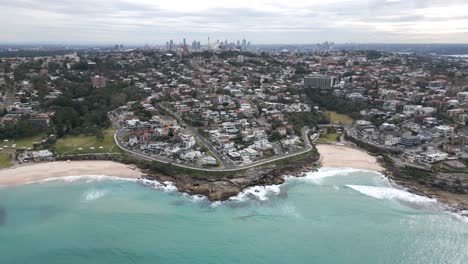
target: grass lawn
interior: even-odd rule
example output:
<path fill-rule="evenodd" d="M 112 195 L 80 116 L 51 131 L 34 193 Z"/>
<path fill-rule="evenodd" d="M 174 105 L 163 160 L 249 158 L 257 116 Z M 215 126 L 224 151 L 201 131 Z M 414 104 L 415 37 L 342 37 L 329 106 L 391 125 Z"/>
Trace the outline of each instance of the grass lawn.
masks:
<path fill-rule="evenodd" d="M 92 153 L 107 153 L 109 152 L 116 153 L 120 152 L 120 148 L 115 144 L 114 137 L 114 128 L 110 128 L 103 131 L 104 137 L 103 139 L 99 139 L 93 135 L 89 136 L 85 135 L 73 136 L 68 136 L 58 139 L 54 146 L 54 151 L 59 155 L 87 154 Z"/>
<path fill-rule="evenodd" d="M 343 114 L 339 114 L 335 112 L 329 111 L 326 112 L 327 115 L 330 119 L 331 123 L 335 124 L 339 124 L 350 125 L 353 123 L 353 119 L 352 118 L 348 116 Z"/>
<path fill-rule="evenodd" d="M 334 143 L 338 141 L 336 139 L 338 135 L 337 133 L 329 133 L 327 134 L 323 133 L 322 132 L 318 140 L 316 141 L 319 143 Z"/>
<path fill-rule="evenodd" d="M 0 153 L 0 169 L 5 168 L 12 166 L 12 162 L 10 154 L 6 153 Z"/>
<path fill-rule="evenodd" d="M 6 149 L 4 150 L 13 152 L 15 150 L 10 147 L 14 144 L 16 144 L 16 149 L 25 148 L 32 148 L 34 142 L 40 142 L 48 136 L 44 133 L 42 134 L 30 137 L 18 139 L 11 139 L 7 142 L 2 141 L 1 143 L 0 141 L 0 147 L 8 146 L 9 147 Z"/>

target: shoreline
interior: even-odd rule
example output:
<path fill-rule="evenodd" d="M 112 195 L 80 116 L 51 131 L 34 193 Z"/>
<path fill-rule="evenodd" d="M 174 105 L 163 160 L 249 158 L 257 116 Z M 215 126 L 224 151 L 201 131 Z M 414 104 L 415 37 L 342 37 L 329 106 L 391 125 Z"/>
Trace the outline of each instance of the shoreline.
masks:
<path fill-rule="evenodd" d="M 171 176 L 152 171 L 145 170 L 146 174 L 135 165 L 130 165 L 112 161 L 59 161 L 31 164 L 0 170 L 0 186 L 14 186 L 27 184 L 49 179 L 73 176 L 83 176 L 98 175 L 122 178 L 144 178 L 161 182 L 172 181 L 179 191 L 193 195 L 202 194 L 212 201 L 223 201 L 242 192 L 245 188 L 256 186 L 263 186 L 273 184 L 283 184 L 286 176 L 302 177 L 306 171 L 315 169 L 304 163 L 295 164 L 286 171 L 279 172 L 272 167 L 264 171 L 260 168 L 244 175 L 229 179 L 224 177 L 213 179 L 208 176 L 204 179 L 200 178 L 183 177 L 189 175 Z M 439 202 L 448 206 L 450 211 L 457 212 L 468 210 L 468 197 L 459 194 L 453 193 L 422 185 L 410 179 L 402 179 L 393 175 L 380 164 L 376 157 L 371 155 L 362 149 L 345 145 L 327 144 L 319 144 L 315 146 L 320 154 L 319 160 L 321 167 L 344 168 L 349 168 L 386 174 L 396 187 L 402 187 L 413 193 L 431 198 L 436 198 Z M 241 183 L 241 186 L 229 186 L 233 183 Z"/>
<path fill-rule="evenodd" d="M 348 146 L 344 145 L 328 144 L 317 144 L 316 147 L 320 155 L 320 162 L 323 167 L 349 168 L 372 171 L 377 172 L 384 172 L 385 169 L 379 163 L 376 157 L 368 154 L 365 150 L 358 148 Z"/>
<path fill-rule="evenodd" d="M 49 179 L 76 176 L 102 175 L 123 178 L 139 178 L 147 175 L 135 166 L 111 161 L 53 161 L 55 162 L 36 163 L 0 170 L 0 186 L 17 186 Z"/>

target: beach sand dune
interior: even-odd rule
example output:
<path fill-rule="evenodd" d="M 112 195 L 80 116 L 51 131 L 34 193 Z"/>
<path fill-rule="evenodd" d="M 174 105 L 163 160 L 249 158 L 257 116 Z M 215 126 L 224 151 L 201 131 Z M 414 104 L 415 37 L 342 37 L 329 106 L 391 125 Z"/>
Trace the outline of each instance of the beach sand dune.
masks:
<path fill-rule="evenodd" d="M 137 178 L 143 176 L 142 172 L 133 166 L 110 161 L 73 161 L 69 162 L 63 161 L 59 161 L 55 162 L 41 163 L 22 166 L 10 169 L 0 170 L 0 185 L 7 186 L 16 185 L 39 181 L 46 179 L 68 176 L 101 175 L 112 176 L 126 178 Z"/>
<path fill-rule="evenodd" d="M 383 171 L 383 167 L 378 164 L 376 157 L 370 155 L 365 151 L 359 149 L 346 146 L 324 144 L 320 144 L 316 146 L 320 155 L 320 159 L 322 166 L 327 167 L 346 167 L 365 170 L 378 171 L 378 172 Z"/>

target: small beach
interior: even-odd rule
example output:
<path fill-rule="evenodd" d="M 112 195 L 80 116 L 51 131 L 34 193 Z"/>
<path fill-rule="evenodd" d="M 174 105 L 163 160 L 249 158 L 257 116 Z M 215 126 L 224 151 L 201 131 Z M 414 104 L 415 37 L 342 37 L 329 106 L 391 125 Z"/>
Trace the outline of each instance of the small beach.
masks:
<path fill-rule="evenodd" d="M 366 151 L 359 149 L 341 145 L 322 144 L 318 144 L 316 147 L 320 155 L 320 161 L 323 167 L 347 167 L 357 169 L 367 170 L 379 172 L 383 171 L 384 169 L 378 162 L 376 157 L 369 155 Z"/>
<path fill-rule="evenodd" d="M 54 162 L 51 162 L 26 165 L 8 169 L 0 170 L 0 185 L 7 186 L 11 186 L 35 182 L 47 179 L 71 176 L 102 175 L 106 175 L 123 178 L 137 178 L 144 175 L 141 171 L 134 166 L 110 161 L 72 161 L 68 162 L 64 161 L 58 161 Z"/>

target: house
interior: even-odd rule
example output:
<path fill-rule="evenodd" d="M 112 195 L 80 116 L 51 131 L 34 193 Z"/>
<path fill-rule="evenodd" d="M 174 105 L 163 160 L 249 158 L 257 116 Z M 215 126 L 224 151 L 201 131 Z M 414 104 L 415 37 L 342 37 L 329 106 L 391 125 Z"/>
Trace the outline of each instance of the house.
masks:
<path fill-rule="evenodd" d="M 424 153 L 420 154 L 419 161 L 423 163 L 428 163 L 430 164 L 447 159 L 448 155 L 447 153 L 437 151 L 426 153 Z"/>
<path fill-rule="evenodd" d="M 295 144 L 300 142 L 300 140 L 298 136 L 290 136 L 292 137 L 288 137 L 282 140 L 281 141 L 282 144 L 286 146 L 291 146 Z"/>
<path fill-rule="evenodd" d="M 259 154 L 258 151 L 254 150 L 256 149 L 250 148 L 245 148 L 244 151 L 249 154 L 250 159 L 254 159 L 258 158 Z"/>
<path fill-rule="evenodd" d="M 54 159 L 54 155 L 51 151 L 47 150 L 42 150 L 38 151 L 25 151 L 19 154 L 18 153 L 17 159 L 21 162 L 33 161 L 37 162 L 42 161 L 53 161 Z"/>
<path fill-rule="evenodd" d="M 269 143 L 268 139 L 263 138 L 265 139 L 259 139 L 254 142 L 251 147 L 256 148 L 261 148 L 265 146 L 271 146 L 270 141 Z"/>
<path fill-rule="evenodd" d="M 441 136 L 446 137 L 452 136 L 454 133 L 454 128 L 446 125 L 439 125 L 441 126 L 437 126 L 434 128 L 436 132 L 440 134 Z"/>
<path fill-rule="evenodd" d="M 132 146 L 133 146 L 139 143 L 139 141 L 137 137 L 135 136 L 130 136 L 128 139 L 128 144 Z"/>
<path fill-rule="evenodd" d="M 420 140 L 421 139 L 417 136 L 413 136 L 410 132 L 406 132 L 401 136 L 400 140 L 400 144 L 401 144 L 407 147 L 413 146 L 419 144 Z"/>
<path fill-rule="evenodd" d="M 194 136 L 192 135 L 182 135 L 181 138 L 183 142 L 183 146 L 185 149 L 189 149 L 196 145 L 196 141 Z"/>
<path fill-rule="evenodd" d="M 228 155 L 229 158 L 234 161 L 239 161 L 241 160 L 241 156 L 240 153 L 236 152 L 229 152 Z"/>
<path fill-rule="evenodd" d="M 217 163 L 216 159 L 210 156 L 204 156 L 204 157 L 200 159 L 200 163 L 203 165 L 207 165 L 211 166 L 213 165 L 217 165 Z"/>
<path fill-rule="evenodd" d="M 283 136 L 287 135 L 287 130 L 285 126 L 281 126 L 280 128 L 279 126 L 276 130 L 279 134 Z"/>
<path fill-rule="evenodd" d="M 202 156 L 202 153 L 199 151 L 190 150 L 186 150 L 180 154 L 180 158 L 187 161 L 194 161 L 198 160 L 198 158 Z"/>
<path fill-rule="evenodd" d="M 384 138 L 384 144 L 387 146 L 391 146 L 399 144 L 401 142 L 401 138 L 399 137 L 398 137 L 391 135 L 386 135 Z"/>
<path fill-rule="evenodd" d="M 133 118 L 134 119 L 127 120 L 125 121 L 125 125 L 128 127 L 136 127 L 140 121 L 141 120 L 137 119 Z"/>
<path fill-rule="evenodd" d="M 171 117 L 165 116 L 161 116 L 159 121 L 160 121 L 161 126 L 165 127 L 166 126 L 176 126 L 177 124 L 177 120 Z"/>
<path fill-rule="evenodd" d="M 50 122 L 51 122 L 50 118 L 47 114 L 43 113 L 42 114 L 38 114 L 29 118 L 29 121 L 33 127 L 42 129 L 45 128 L 49 127 Z"/>

